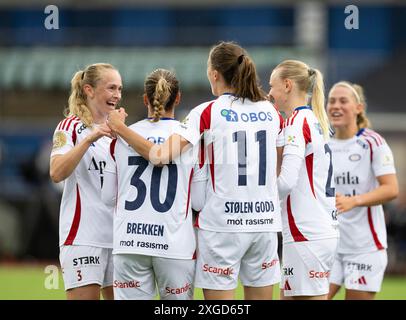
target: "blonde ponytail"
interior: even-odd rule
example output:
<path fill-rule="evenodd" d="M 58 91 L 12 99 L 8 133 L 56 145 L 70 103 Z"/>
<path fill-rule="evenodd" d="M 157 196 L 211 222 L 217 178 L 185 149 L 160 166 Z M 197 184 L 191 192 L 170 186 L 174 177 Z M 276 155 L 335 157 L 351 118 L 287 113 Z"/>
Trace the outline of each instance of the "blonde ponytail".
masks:
<path fill-rule="evenodd" d="M 149 103 L 153 109 L 153 118 L 150 120 L 153 122 L 157 122 L 161 119 L 163 112 L 171 110 L 174 106 L 175 101 L 177 95 L 179 91 L 179 83 L 174 73 L 170 71 L 163 69 L 157 69 L 148 75 L 145 81 L 144 86 L 144 91 L 147 96 Z"/>
<path fill-rule="evenodd" d="M 330 126 L 329 122 L 328 117 L 325 110 L 325 102 L 324 85 L 323 76 L 318 69 L 310 69 L 309 75 L 313 73 L 314 70 L 314 74 L 309 76 L 312 81 L 311 104 L 314 113 L 320 124 L 325 140 L 329 139 Z"/>
<path fill-rule="evenodd" d="M 296 60 L 286 60 L 276 66 L 275 70 L 280 70 L 279 75 L 281 79 L 290 79 L 295 82 L 299 90 L 308 94 L 310 98 L 310 105 L 312 106 L 314 114 L 318 120 L 325 140 L 328 140 L 330 127 L 327 115 L 324 106 L 325 97 L 324 92 L 324 83 L 322 73 L 317 69 L 311 68 L 303 62 Z"/>
<path fill-rule="evenodd" d="M 360 102 L 364 107 L 364 108 L 361 113 L 357 115 L 357 125 L 359 129 L 364 128 L 370 128 L 371 126 L 370 120 L 367 118 L 366 113 L 367 104 L 366 99 L 364 92 L 363 87 L 357 84 L 352 84 L 352 85 L 354 89 L 357 93 L 359 97 L 360 101 Z"/>
<path fill-rule="evenodd" d="M 168 82 L 167 82 L 165 78 L 161 77 L 156 85 L 156 89 L 155 91 L 153 103 L 154 113 L 153 120 L 151 121 L 155 122 L 159 121 L 161 117 L 164 110 L 165 105 L 170 96 L 170 86 Z"/>

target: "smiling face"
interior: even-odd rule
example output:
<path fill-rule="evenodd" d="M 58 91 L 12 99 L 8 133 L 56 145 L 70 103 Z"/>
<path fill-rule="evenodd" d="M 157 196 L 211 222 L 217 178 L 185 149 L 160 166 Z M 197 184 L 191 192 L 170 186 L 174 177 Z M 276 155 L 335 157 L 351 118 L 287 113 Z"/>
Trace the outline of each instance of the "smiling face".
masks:
<path fill-rule="evenodd" d="M 347 86 L 340 85 L 333 87 L 329 94 L 327 106 L 327 113 L 330 121 L 333 127 L 337 129 L 353 128 L 357 128 L 357 115 L 363 111 L 363 105 L 357 101 L 357 99 L 354 93 L 351 89 L 346 87 Z"/>
<path fill-rule="evenodd" d="M 107 116 L 109 112 L 115 109 L 121 99 L 122 87 L 122 82 L 121 77 L 118 71 L 114 69 L 103 69 L 100 74 L 100 79 L 94 88 L 89 86 L 86 91 L 88 99 L 89 108 L 98 114 L 98 115 Z"/>
<path fill-rule="evenodd" d="M 269 83 L 270 87 L 269 96 L 270 101 L 281 111 L 287 112 L 286 107 L 287 107 L 286 103 L 287 99 L 286 86 L 286 82 L 279 77 L 279 73 L 278 69 L 276 69 L 272 72 Z"/>

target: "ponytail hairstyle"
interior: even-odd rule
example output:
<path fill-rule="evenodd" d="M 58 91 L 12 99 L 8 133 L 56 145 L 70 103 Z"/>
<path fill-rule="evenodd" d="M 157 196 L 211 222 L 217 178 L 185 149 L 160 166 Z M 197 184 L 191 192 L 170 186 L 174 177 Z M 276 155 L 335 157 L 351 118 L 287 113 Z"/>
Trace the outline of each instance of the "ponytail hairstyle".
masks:
<path fill-rule="evenodd" d="M 68 106 L 63 114 L 67 117 L 73 115 L 77 116 L 85 125 L 87 127 L 93 127 L 93 117 L 89 108 L 87 104 L 87 97 L 83 89 L 84 85 L 88 84 L 94 88 L 97 86 L 97 82 L 102 78 L 102 71 L 109 69 L 112 70 L 116 70 L 111 64 L 103 63 L 97 63 L 88 66 L 83 70 L 76 72 L 71 81 L 71 92 L 68 101 Z"/>
<path fill-rule="evenodd" d="M 347 88 L 351 91 L 353 96 L 358 104 L 362 104 L 364 108 L 363 108 L 362 112 L 357 115 L 357 119 L 356 120 L 358 129 L 366 128 L 370 128 L 371 126 L 370 120 L 367 118 L 366 113 L 367 104 L 366 99 L 363 88 L 360 85 L 346 81 L 341 81 L 335 84 L 334 84 L 330 91 L 331 92 L 335 87 L 340 86 Z"/>
<path fill-rule="evenodd" d="M 246 98 L 254 102 L 266 100 L 266 94 L 260 87 L 256 69 L 254 63 L 245 50 L 234 42 L 221 42 L 212 48 L 209 54 L 209 62 L 211 65 L 212 69 L 217 70 L 223 77 L 227 85 L 235 89 L 235 95 L 243 100 Z"/>
<path fill-rule="evenodd" d="M 174 74 L 175 73 L 165 69 L 157 69 L 150 73 L 147 77 L 144 83 L 144 90 L 147 96 L 148 100 L 150 104 L 153 108 L 153 117 L 152 122 L 158 122 L 162 116 L 163 111 L 170 111 L 174 106 L 175 101 L 179 90 L 179 82 Z"/>
<path fill-rule="evenodd" d="M 325 101 L 323 76 L 318 69 L 311 68 L 306 64 L 300 61 L 294 60 L 285 60 L 274 69 L 280 69 L 279 76 L 282 79 L 289 79 L 295 82 L 300 91 L 307 93 L 314 113 L 320 124 L 324 138 L 328 141 L 330 125 L 324 106 Z"/>

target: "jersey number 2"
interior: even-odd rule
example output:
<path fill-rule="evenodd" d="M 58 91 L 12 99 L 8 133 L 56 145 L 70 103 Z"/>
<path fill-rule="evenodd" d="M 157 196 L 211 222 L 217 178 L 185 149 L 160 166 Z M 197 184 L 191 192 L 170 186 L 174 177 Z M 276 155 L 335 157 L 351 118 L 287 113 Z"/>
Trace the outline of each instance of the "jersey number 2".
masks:
<path fill-rule="evenodd" d="M 173 205 L 176 194 L 176 190 L 178 177 L 178 173 L 176 164 L 169 164 L 165 166 L 168 168 L 168 183 L 166 196 L 164 202 L 160 203 L 160 186 L 163 167 L 154 167 L 152 171 L 150 191 L 150 198 L 152 206 L 157 212 L 163 213 L 168 211 Z M 140 156 L 130 156 L 128 159 L 128 165 L 133 166 L 134 164 L 138 166 L 131 179 L 131 185 L 137 189 L 137 197 L 132 201 L 125 201 L 125 209 L 131 211 L 136 210 L 141 207 L 145 200 L 147 192 L 147 188 L 145 183 L 141 178 L 142 173 L 145 171 L 149 164 L 149 162 Z"/>
<path fill-rule="evenodd" d="M 328 144 L 326 144 L 324 145 L 325 153 L 328 153 L 330 157 L 330 160 L 328 172 L 328 176 L 326 184 L 326 192 L 325 190 L 326 197 L 334 197 L 335 195 L 335 188 L 331 187 L 332 176 L 333 172 L 332 159 L 332 152 Z"/>

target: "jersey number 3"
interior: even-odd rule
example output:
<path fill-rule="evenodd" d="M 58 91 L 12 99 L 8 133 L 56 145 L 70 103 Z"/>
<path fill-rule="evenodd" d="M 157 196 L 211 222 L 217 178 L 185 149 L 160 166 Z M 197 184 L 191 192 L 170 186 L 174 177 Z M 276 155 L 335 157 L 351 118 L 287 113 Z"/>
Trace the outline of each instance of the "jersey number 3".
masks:
<path fill-rule="evenodd" d="M 152 171 L 150 191 L 150 198 L 152 206 L 157 212 L 163 213 L 169 211 L 173 204 L 176 194 L 176 190 L 178 177 L 178 173 L 176 164 L 169 164 L 164 167 L 168 167 L 168 183 L 166 196 L 164 202 L 160 203 L 160 186 L 163 167 L 154 167 Z M 145 201 L 147 193 L 147 188 L 145 183 L 141 178 L 141 176 L 150 163 L 141 156 L 130 156 L 128 159 L 128 166 L 138 166 L 131 179 L 131 185 L 137 189 L 137 197 L 132 201 L 125 201 L 125 209 L 131 211 L 139 209 Z"/>

